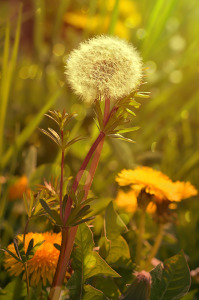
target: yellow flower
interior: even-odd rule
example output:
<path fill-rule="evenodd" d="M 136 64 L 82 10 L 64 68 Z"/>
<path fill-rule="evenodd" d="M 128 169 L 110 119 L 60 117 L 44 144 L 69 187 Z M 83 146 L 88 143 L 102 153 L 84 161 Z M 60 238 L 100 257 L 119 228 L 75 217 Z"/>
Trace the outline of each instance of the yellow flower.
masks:
<path fill-rule="evenodd" d="M 111 20 L 111 14 L 114 8 L 115 0 L 108 1 L 106 5 L 107 12 L 105 16 L 104 13 L 100 13 L 104 7 L 104 0 L 102 1 L 98 1 L 98 11 L 95 15 L 91 15 L 81 10 L 73 12 L 67 12 L 64 16 L 64 22 L 67 24 L 79 29 L 84 29 L 88 32 L 94 34 L 99 33 L 97 32 L 106 34 L 109 28 Z M 115 25 L 115 35 L 125 39 L 130 39 L 132 34 L 131 29 L 139 26 L 141 22 L 141 16 L 138 10 L 136 3 L 131 0 L 123 0 L 119 2 L 118 13 L 118 17 L 117 21 Z"/>
<path fill-rule="evenodd" d="M 8 196 L 9 200 L 13 201 L 14 200 L 22 198 L 24 193 L 26 193 L 28 197 L 30 190 L 28 186 L 28 180 L 26 176 L 24 175 L 18 179 L 9 187 L 8 192 Z"/>
<path fill-rule="evenodd" d="M 136 194 L 134 190 L 130 190 L 129 192 L 125 192 L 121 190 L 119 190 L 117 196 L 115 200 L 117 206 L 124 210 L 128 212 L 133 213 L 138 209 L 138 206 Z M 147 205 L 146 211 L 151 214 L 154 213 L 156 211 L 156 207 L 155 203 L 151 202 Z"/>
<path fill-rule="evenodd" d="M 117 206 L 123 208 L 128 212 L 135 212 L 137 208 L 137 198 L 135 192 L 132 190 L 126 193 L 124 191 L 120 190 L 119 189 L 117 196 L 115 200 Z"/>
<path fill-rule="evenodd" d="M 117 176 L 116 180 L 120 186 L 131 185 L 131 188 L 136 191 L 137 196 L 141 190 L 145 190 L 146 193 L 154 196 L 157 203 L 160 203 L 165 200 L 173 202 L 174 201 L 181 201 L 182 199 L 197 195 L 197 191 L 194 186 L 193 186 L 188 182 L 172 182 L 170 178 L 161 172 L 153 169 L 149 167 L 139 167 L 134 170 L 123 170 Z"/>
<path fill-rule="evenodd" d="M 192 196 L 194 196 L 198 194 L 198 192 L 194 186 L 189 182 L 182 182 L 179 181 L 175 182 L 175 184 L 178 196 L 178 200 L 175 201 L 180 201 L 182 199 L 188 198 Z"/>
<path fill-rule="evenodd" d="M 34 255 L 27 263 L 28 271 L 31 285 L 37 285 L 41 280 L 44 286 L 47 284 L 47 279 L 51 285 L 53 278 L 58 260 L 59 254 L 59 250 L 56 249 L 53 244 L 55 243 L 61 245 L 61 233 L 56 234 L 56 233 L 47 232 L 45 233 L 27 233 L 25 241 L 25 250 L 26 252 L 30 241 L 33 237 L 34 241 L 34 246 L 36 243 L 46 240 L 36 251 Z M 5 255 L 5 261 L 4 265 L 6 269 L 7 269 L 11 276 L 18 276 L 24 271 L 24 267 L 22 263 L 17 261 L 11 256 L 7 252 Z M 9 250 L 16 255 L 16 252 L 13 243 L 8 246 L 8 250 Z M 16 236 L 21 243 L 23 239 L 23 235 Z M 25 273 L 22 278 L 25 279 Z"/>

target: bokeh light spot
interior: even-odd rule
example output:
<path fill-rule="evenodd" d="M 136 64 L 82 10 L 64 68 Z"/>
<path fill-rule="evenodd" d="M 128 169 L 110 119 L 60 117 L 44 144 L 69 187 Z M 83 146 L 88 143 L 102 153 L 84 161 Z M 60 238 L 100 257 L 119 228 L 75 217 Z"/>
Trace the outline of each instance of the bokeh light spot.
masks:
<path fill-rule="evenodd" d="M 171 49 L 175 51 L 180 51 L 184 50 L 184 49 L 186 45 L 185 39 L 182 36 L 178 35 L 174 35 L 170 40 L 169 44 L 170 44 Z"/>
<path fill-rule="evenodd" d="M 181 82 L 183 77 L 182 72 L 181 70 L 175 70 L 172 72 L 171 73 L 169 77 L 170 82 L 175 83 L 173 84 L 177 84 Z"/>
<path fill-rule="evenodd" d="M 139 28 L 136 33 L 138 39 L 141 39 L 145 38 L 146 34 L 146 30 L 142 28 Z"/>
<path fill-rule="evenodd" d="M 64 54 L 65 50 L 65 46 L 63 44 L 59 43 L 58 43 L 54 45 L 53 48 L 53 54 L 56 56 L 62 56 Z"/>

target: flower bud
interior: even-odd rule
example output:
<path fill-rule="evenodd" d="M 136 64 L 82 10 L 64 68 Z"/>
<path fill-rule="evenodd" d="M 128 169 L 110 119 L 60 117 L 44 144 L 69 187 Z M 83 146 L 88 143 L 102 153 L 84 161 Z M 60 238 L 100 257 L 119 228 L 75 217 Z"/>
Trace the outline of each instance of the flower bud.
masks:
<path fill-rule="evenodd" d="M 133 300 L 131 299 L 140 300 L 149 300 L 150 298 L 151 282 L 151 278 L 150 273 L 149 273 L 145 271 L 142 271 L 135 274 L 135 278 L 132 284 L 131 285 L 127 285 L 129 286 L 125 294 L 120 297 L 120 300 Z"/>

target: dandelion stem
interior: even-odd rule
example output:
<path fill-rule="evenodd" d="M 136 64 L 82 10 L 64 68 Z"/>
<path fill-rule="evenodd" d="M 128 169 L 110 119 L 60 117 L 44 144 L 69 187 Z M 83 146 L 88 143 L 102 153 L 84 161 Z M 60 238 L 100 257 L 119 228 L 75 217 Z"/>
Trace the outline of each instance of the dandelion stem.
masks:
<path fill-rule="evenodd" d="M 142 247 L 143 243 L 143 239 L 145 228 L 145 210 L 143 209 L 142 208 L 140 217 L 139 230 L 137 240 L 136 254 L 136 258 L 135 261 L 137 266 L 139 267 L 140 263 Z"/>
<path fill-rule="evenodd" d="M 153 259 L 156 255 L 158 251 L 161 244 L 164 233 L 164 226 L 163 224 L 159 224 L 158 233 L 156 237 L 155 242 L 148 257 L 147 261 L 145 265 L 145 270 L 149 269 L 151 263 L 152 257 Z"/>

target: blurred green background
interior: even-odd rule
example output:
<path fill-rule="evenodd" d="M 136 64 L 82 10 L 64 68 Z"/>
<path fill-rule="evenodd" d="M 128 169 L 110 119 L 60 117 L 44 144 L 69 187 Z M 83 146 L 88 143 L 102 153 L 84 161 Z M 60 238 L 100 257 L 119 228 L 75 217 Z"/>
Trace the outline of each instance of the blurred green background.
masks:
<path fill-rule="evenodd" d="M 133 43 L 140 52 L 144 62 L 146 84 L 141 86 L 141 91 L 151 91 L 151 99 L 141 99 L 141 106 L 132 125 L 141 126 L 139 131 L 127 135 L 137 142 L 129 145 L 124 142 L 107 139 L 92 188 L 93 193 L 101 199 L 114 198 L 117 192 L 115 177 L 122 168 L 133 168 L 138 165 L 147 165 L 161 170 L 173 180 L 189 181 L 199 189 L 199 49 L 199 6 L 197 0 L 167 0 L 141 0 L 137 1 L 125 0 L 91 0 L 35 0 L 29 1 L 1 0 L 0 5 L 0 117 L 0 166 L 1 170 L 0 181 L 1 186 L 0 225 L 2 245 L 6 246 L 15 235 L 22 232 L 25 221 L 25 214 L 22 200 L 8 201 L 9 187 L 16 179 L 24 174 L 27 176 L 30 187 L 34 189 L 36 183 L 42 183 L 44 178 L 50 180 L 51 175 L 58 175 L 60 156 L 56 147 L 51 140 L 41 134 L 37 127 L 47 128 L 53 126 L 51 121 L 43 116 L 50 109 L 64 109 L 68 112 L 78 112 L 78 117 L 70 124 L 71 138 L 80 134 L 88 138 L 71 147 L 65 158 L 65 177 L 74 176 L 91 144 L 98 132 L 93 120 L 93 108 L 80 101 L 71 91 L 66 82 L 64 72 L 64 67 L 68 54 L 82 41 L 97 34 L 107 34 L 116 35 Z M 168 235 L 159 252 L 159 258 L 164 259 L 174 255 L 182 248 L 187 256 L 191 271 L 199 267 L 199 196 L 185 200 L 178 207 L 178 225 L 168 227 Z M 30 230 L 41 231 L 50 228 L 43 218 L 30 224 Z M 199 276 L 195 275 L 192 281 L 192 289 L 198 288 Z M 0 278 L 4 285 L 7 279 L 3 267 Z"/>

